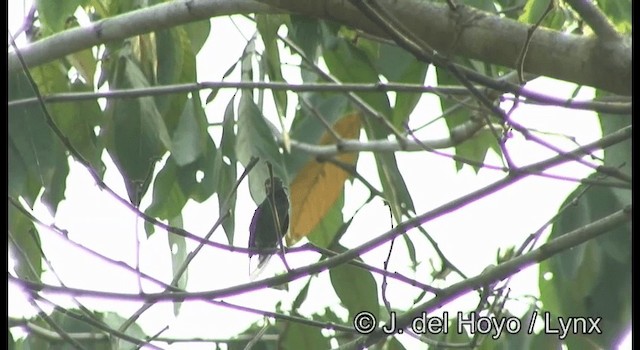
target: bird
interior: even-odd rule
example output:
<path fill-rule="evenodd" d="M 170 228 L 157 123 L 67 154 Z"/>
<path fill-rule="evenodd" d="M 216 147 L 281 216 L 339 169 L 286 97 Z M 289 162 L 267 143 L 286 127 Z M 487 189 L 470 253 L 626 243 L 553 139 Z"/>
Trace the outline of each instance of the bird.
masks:
<path fill-rule="evenodd" d="M 249 238 L 248 247 L 261 249 L 274 248 L 278 247 L 282 238 L 286 233 L 289 227 L 289 200 L 281 179 L 277 177 L 270 177 L 265 182 L 265 187 L 266 197 L 255 211 L 249 227 L 250 234 Z M 260 270 L 268 261 L 272 254 L 268 253 L 264 254 L 260 252 L 258 260 L 258 265 L 256 270 Z M 256 253 L 249 251 L 249 260 Z"/>

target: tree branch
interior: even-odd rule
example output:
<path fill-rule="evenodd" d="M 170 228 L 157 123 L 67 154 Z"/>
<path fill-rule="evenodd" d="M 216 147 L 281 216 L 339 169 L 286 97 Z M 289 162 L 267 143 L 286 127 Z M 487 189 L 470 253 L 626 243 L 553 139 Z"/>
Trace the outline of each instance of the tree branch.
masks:
<path fill-rule="evenodd" d="M 581 17 L 601 40 L 611 40 L 618 41 L 621 37 L 620 35 L 609 21 L 605 15 L 595 4 L 592 0 L 565 0 Z"/>
<path fill-rule="evenodd" d="M 42 100 L 47 104 L 93 100 L 100 98 L 113 99 L 122 99 L 194 92 L 210 89 L 268 89 L 277 91 L 316 92 L 405 92 L 430 93 L 453 96 L 466 96 L 470 94 L 466 88 L 458 86 L 428 86 L 416 84 L 391 83 L 340 83 L 326 82 L 295 84 L 283 82 L 269 82 L 259 81 L 255 82 L 243 81 L 236 82 L 230 81 L 210 81 L 206 82 L 152 86 L 153 87 L 91 92 L 55 93 L 42 96 Z M 611 101 L 591 99 L 587 100 L 581 100 L 565 99 L 523 88 L 519 92 L 519 97 L 527 98 L 522 102 L 546 105 L 614 114 L 631 114 L 632 108 L 632 103 L 628 101 Z M 8 107 L 18 107 L 40 103 L 36 97 L 8 101 Z"/>
<path fill-rule="evenodd" d="M 412 320 L 423 312 L 430 313 L 443 305 L 465 294 L 488 284 L 500 281 L 522 270 L 527 267 L 545 260 L 563 251 L 588 241 L 611 230 L 619 225 L 632 220 L 632 207 L 629 205 L 615 212 L 610 215 L 585 226 L 565 234 L 543 245 L 537 249 L 496 266 L 487 269 L 478 275 L 452 285 L 444 290 L 441 294 L 426 302 L 408 311 L 396 319 L 396 329 L 405 328 L 411 325 Z M 389 335 L 379 329 L 340 348 L 347 349 L 360 349 L 376 343 Z"/>
<path fill-rule="evenodd" d="M 410 230 L 445 214 L 475 202 L 515 183 L 525 178 L 533 171 L 542 171 L 568 161 L 567 154 L 577 156 L 601 147 L 607 147 L 630 137 L 632 128 L 628 126 L 599 140 L 562 155 L 558 155 L 540 162 L 523 167 L 521 171 L 511 173 L 504 178 L 477 190 L 464 195 L 432 210 L 405 221 L 398 225 L 393 229 L 376 237 L 361 245 L 330 258 L 304 267 L 292 270 L 284 274 L 252 282 L 212 291 L 194 292 L 183 293 L 177 292 L 168 295 L 164 293 L 149 293 L 144 295 L 127 293 L 116 293 L 74 288 L 65 288 L 28 281 L 15 277 L 8 273 L 8 281 L 13 281 L 30 290 L 75 295 L 90 296 L 121 300 L 168 301 L 182 301 L 206 298 L 211 299 L 243 294 L 259 289 L 276 286 L 313 274 L 318 273 L 339 265 L 344 264 Z M 624 215 L 630 217 L 630 208 Z"/>
<path fill-rule="evenodd" d="M 242 13 L 265 13 L 294 12 L 302 15 L 331 20 L 380 36 L 388 37 L 382 30 L 346 1 L 338 0 L 264 0 L 260 2 L 245 0 L 193 0 L 168 2 L 102 20 L 85 27 L 74 28 L 49 37 L 23 48 L 27 65 L 33 67 L 100 44 L 213 17 Z M 382 0 L 383 5 L 397 18 L 402 18 L 407 27 L 437 51 L 466 57 L 508 67 L 514 68 L 520 48 L 526 37 L 527 25 L 507 18 L 503 18 L 461 5 L 453 13 L 445 4 L 416 0 L 397 1 Z M 601 45 L 597 38 L 578 36 L 540 28 L 532 42 L 524 69 L 528 73 L 547 76 L 610 91 L 622 95 L 631 95 L 631 44 L 627 38 Z M 9 52 L 8 61 L 9 72 L 17 70 L 20 66 L 15 52 Z M 459 34 L 459 18 L 475 18 L 470 25 L 466 25 L 463 32 Z M 452 47 L 455 36 L 457 44 Z"/>

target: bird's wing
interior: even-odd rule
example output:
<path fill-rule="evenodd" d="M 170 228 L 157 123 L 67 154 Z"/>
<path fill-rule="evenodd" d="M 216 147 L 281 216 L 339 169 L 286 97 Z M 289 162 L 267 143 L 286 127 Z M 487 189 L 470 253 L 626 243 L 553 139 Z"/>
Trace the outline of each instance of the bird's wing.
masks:
<path fill-rule="evenodd" d="M 250 235 L 248 245 L 249 248 L 252 248 L 256 246 L 256 232 L 257 224 L 261 215 L 263 208 L 262 204 L 258 206 L 254 213 L 253 217 L 251 221 L 249 229 Z M 251 257 L 253 253 L 249 253 L 249 257 Z"/>

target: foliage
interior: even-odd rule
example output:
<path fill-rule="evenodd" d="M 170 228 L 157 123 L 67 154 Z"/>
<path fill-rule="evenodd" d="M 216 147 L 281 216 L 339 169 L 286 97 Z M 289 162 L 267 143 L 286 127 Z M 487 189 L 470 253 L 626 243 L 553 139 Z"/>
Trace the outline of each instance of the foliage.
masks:
<path fill-rule="evenodd" d="M 620 113 L 618 97 L 598 88 L 595 99 L 581 107 L 546 96 L 536 98 L 525 94 L 509 109 L 502 103 L 514 97 L 510 92 L 486 89 L 467 72 L 473 71 L 497 82 L 512 79 L 518 70 L 456 55 L 428 63 L 407 49 L 407 42 L 395 42 L 328 19 L 266 11 L 234 19 L 248 22 L 254 31 L 238 61 L 225 72 L 220 82 L 237 82 L 232 97 L 219 93 L 223 85 L 213 86 L 206 99 L 199 94 L 206 86 L 179 87 L 202 81 L 197 56 L 210 39 L 222 35 L 208 19 L 166 28 L 147 28 L 143 34 L 119 40 L 110 40 L 48 63 L 9 72 L 8 146 L 9 248 L 16 267 L 8 279 L 31 291 L 28 296 L 33 303 L 46 302 L 49 284 L 70 288 L 52 278 L 41 230 L 51 229 L 70 242 L 74 240 L 64 229 L 42 223 L 35 209 L 43 204 L 54 219 L 70 186 L 70 164 L 83 164 L 98 185 L 143 220 L 147 241 L 167 229 L 173 283 L 154 282 L 168 291 L 189 291 L 186 268 L 202 248 L 193 233 L 184 231 L 185 206 L 217 197 L 218 223 L 226 233 L 218 239 L 216 226 L 210 231 L 217 249 L 243 252 L 236 236 L 236 220 L 243 208 L 236 208 L 238 183 L 247 182 L 254 203 L 264 200 L 264 179 L 277 175 L 288 185 L 291 199 L 291 228 L 286 238 L 287 246 L 322 253 L 317 264 L 310 258 L 288 282 L 306 276 L 303 288 L 290 289 L 295 299 L 286 307 L 279 303 L 275 311 L 234 308 L 268 317 L 262 328 L 256 324 L 226 342 L 229 348 L 292 349 L 375 343 L 379 349 L 402 349 L 408 346 L 404 336 L 356 334 L 352 322 L 362 310 L 389 324 L 394 316 L 436 309 L 430 303 L 447 297 L 447 288 L 459 281 L 470 283 L 463 292 L 477 291 L 482 296 L 476 308 L 467 310 L 460 316 L 483 315 L 498 321 L 508 316 L 524 328 L 521 332 L 504 332 L 499 339 L 468 330 L 424 336 L 430 349 L 465 344 L 483 349 L 613 348 L 630 326 L 631 284 L 631 220 L 539 262 L 539 297 L 531 298 L 524 316 L 510 314 L 509 279 L 474 281 L 456 268 L 422 224 L 480 199 L 527 176 L 546 174 L 544 164 L 527 175 L 511 160 L 506 141 L 516 133 L 534 143 L 549 146 L 539 135 L 545 134 L 509 118 L 520 106 L 537 103 L 559 107 L 596 110 L 604 138 L 576 156 L 555 148 L 555 165 L 566 162 L 594 164 L 594 170 L 566 199 L 550 222 L 552 230 L 544 243 L 541 239 L 545 226 L 519 248 L 512 247 L 497 258 L 498 269 L 529 252 L 540 252 L 573 230 L 578 232 L 625 209 L 630 218 L 631 138 L 605 139 L 630 132 L 630 107 Z M 172 340 L 152 340 L 153 333 L 115 313 L 96 313 L 80 305 L 75 309 L 60 308 L 14 323 L 28 330 L 24 339 L 9 331 L 9 349 L 73 349 L 67 337 L 90 349 L 126 349 L 135 347 L 132 339 L 164 346 Z M 457 172 L 480 171 L 497 158 L 508 172 L 503 183 L 424 213 L 417 213 L 419 193 L 409 187 L 398 156 L 405 151 L 433 152 L 435 148 L 449 148 Z M 168 4 L 163 2 L 66 0 L 56 2 L 36 1 L 37 17 L 26 17 L 25 36 L 30 43 L 70 32 L 85 20 L 96 22 Z M 541 26 L 552 31 L 581 34 L 592 21 L 568 2 L 556 2 L 547 14 L 548 1 L 464 1 L 500 19 Z M 393 225 L 381 228 L 354 250 L 343 238 L 359 234 L 349 229 L 359 211 L 357 202 L 344 187 L 348 183 L 370 193 L 364 207 L 378 197 L 389 209 Z M 572 317 L 602 318 L 600 333 L 578 332 L 562 339 L 538 329 L 525 334 L 527 324 L 547 313 L 554 316 L 551 328 Z M 401 236 L 411 278 L 387 268 L 388 257 L 382 269 L 366 264 L 362 257 L 373 248 Z M 414 111 L 428 94 L 441 109 L 444 142 L 417 142 L 413 135 L 432 122 Z M 607 0 L 593 5 L 622 37 L 631 31 L 630 1 Z M 339 304 L 314 312 L 304 311 L 316 286 L 330 283 Z M 385 292 L 392 281 L 410 289 L 415 298 L 411 307 L 396 308 Z M 371 151 L 376 170 L 360 172 L 364 151 Z M 117 172 L 125 186 L 122 192 L 106 180 L 105 172 Z M 81 98 L 83 93 L 125 91 L 125 96 Z M 432 245 L 436 259 L 422 256 L 425 239 Z M 174 315 L 180 316 L 180 305 L 193 299 L 174 297 Z M 432 91 L 421 85 L 434 73 L 438 84 Z M 432 277 L 416 273 L 425 263 L 434 266 Z M 445 321 L 449 329 L 458 329 L 460 314 Z M 266 282 L 258 287 L 290 288 L 280 282 Z M 55 94 L 72 94 L 69 100 L 54 102 Z M 153 304 L 159 300 L 140 294 L 138 300 Z M 144 275 L 139 266 L 125 266 L 131 272 Z M 259 288 L 239 285 L 238 294 Z M 206 300 L 230 308 L 219 297 Z M 207 107 L 224 106 L 216 116 Z M 290 75 L 292 56 L 298 70 Z M 593 151 L 604 148 L 602 160 Z M 158 87 L 176 88 L 167 94 Z M 436 295 L 427 287 L 439 285 Z M 486 220 L 501 220 L 500 213 Z M 127 265 L 111 259 L 113 266 Z"/>

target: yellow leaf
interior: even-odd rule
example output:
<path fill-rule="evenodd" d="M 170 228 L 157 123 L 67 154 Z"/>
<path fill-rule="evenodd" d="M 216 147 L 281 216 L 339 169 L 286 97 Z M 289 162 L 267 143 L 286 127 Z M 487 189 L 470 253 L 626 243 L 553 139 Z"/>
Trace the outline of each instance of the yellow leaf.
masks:
<path fill-rule="evenodd" d="M 336 166 L 328 162 L 319 162 L 312 158 L 298 173 L 290 187 L 291 211 L 291 228 L 286 238 L 288 246 L 294 244 L 311 232 L 327 213 L 342 192 L 344 183 L 349 174 Z M 333 126 L 333 130 L 344 139 L 359 139 L 361 123 L 359 113 L 352 113 L 343 117 Z M 356 164 L 358 153 L 344 153 L 336 156 L 336 159 L 347 164 Z M 335 138 L 329 133 L 325 131 L 320 140 L 320 145 L 335 144 Z"/>

